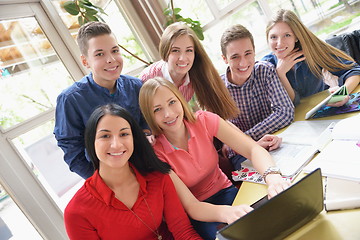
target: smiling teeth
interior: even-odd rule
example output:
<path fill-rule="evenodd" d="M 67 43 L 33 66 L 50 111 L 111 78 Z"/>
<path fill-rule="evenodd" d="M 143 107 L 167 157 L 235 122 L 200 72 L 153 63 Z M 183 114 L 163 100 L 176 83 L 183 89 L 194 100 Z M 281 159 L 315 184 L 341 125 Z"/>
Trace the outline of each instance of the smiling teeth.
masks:
<path fill-rule="evenodd" d="M 241 71 L 245 71 L 249 68 L 248 67 L 246 68 L 238 69 Z"/>
<path fill-rule="evenodd" d="M 175 118 L 174 120 L 166 122 L 166 124 L 171 124 L 175 122 L 176 120 Z"/>
<path fill-rule="evenodd" d="M 125 152 L 120 152 L 122 153 L 109 153 L 110 155 L 115 156 L 119 156 L 123 154 Z"/>
<path fill-rule="evenodd" d="M 106 69 L 108 71 L 112 71 L 116 69 L 118 67 L 112 67 L 114 68 Z"/>
<path fill-rule="evenodd" d="M 186 67 L 187 65 L 188 64 L 182 65 L 178 64 L 179 67 Z"/>

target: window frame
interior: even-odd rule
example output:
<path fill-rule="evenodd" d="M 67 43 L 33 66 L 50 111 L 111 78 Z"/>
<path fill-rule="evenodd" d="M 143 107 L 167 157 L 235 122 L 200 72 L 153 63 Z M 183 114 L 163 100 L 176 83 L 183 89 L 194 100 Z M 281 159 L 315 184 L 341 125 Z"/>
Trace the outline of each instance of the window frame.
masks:
<path fill-rule="evenodd" d="M 63 213 L 53 199 L 33 173 L 23 157 L 12 141 L 15 138 L 55 118 L 55 108 L 53 108 L 6 129 L 0 128 L 0 144 L 2 147 L 0 154 L 0 181 L 2 185 L 34 227 L 44 239 L 67 239 L 67 235 L 64 226 Z M 0 20 L 27 17 L 34 17 L 50 41 L 60 60 L 71 75 L 73 79 L 80 79 L 86 74 L 86 70 L 82 65 L 80 61 L 80 56 L 78 48 L 50 2 L 46 0 L 39 0 L 25 1 L 14 0 L 12 1 L 0 1 Z"/>

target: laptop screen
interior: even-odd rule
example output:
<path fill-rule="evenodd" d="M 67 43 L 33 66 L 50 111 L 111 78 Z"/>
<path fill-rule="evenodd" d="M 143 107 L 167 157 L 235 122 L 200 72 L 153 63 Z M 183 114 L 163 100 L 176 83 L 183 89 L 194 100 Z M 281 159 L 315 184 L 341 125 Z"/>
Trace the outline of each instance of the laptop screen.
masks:
<path fill-rule="evenodd" d="M 324 206 L 323 201 L 323 196 L 322 177 L 320 169 L 316 169 L 293 185 L 279 194 L 269 200 L 265 197 L 260 201 L 262 205 L 240 218 L 236 221 L 218 231 L 217 236 L 219 240 L 230 239 L 238 240 L 243 239 L 281 239 L 287 236 L 301 227 L 318 215 L 322 211 Z"/>

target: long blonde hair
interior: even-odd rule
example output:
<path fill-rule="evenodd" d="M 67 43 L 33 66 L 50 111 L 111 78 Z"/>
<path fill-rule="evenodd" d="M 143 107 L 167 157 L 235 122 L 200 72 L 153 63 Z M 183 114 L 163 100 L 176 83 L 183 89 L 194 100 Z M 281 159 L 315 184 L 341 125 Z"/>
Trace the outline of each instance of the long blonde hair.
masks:
<path fill-rule="evenodd" d="M 200 105 L 200 107 L 204 108 L 217 114 L 224 119 L 230 119 L 235 117 L 239 114 L 239 110 L 220 77 L 220 76 L 199 40 L 193 30 L 183 23 L 176 22 L 167 27 L 162 35 L 159 47 L 159 51 L 161 56 L 164 61 L 167 61 L 170 53 L 171 47 L 176 38 L 183 35 L 187 35 L 193 40 L 195 51 L 195 57 L 193 65 L 189 72 L 190 80 Z"/>
<path fill-rule="evenodd" d="M 161 77 L 154 77 L 154 78 L 147 80 L 143 85 L 140 90 L 139 97 L 139 104 L 142 112 L 145 119 L 152 131 L 153 135 L 159 135 L 163 133 L 163 131 L 158 125 L 155 120 L 154 113 L 153 98 L 158 88 L 162 86 L 166 87 L 175 94 L 174 95 L 179 99 L 182 106 L 184 113 L 184 119 L 190 122 L 195 122 L 195 116 L 181 93 L 175 85 Z"/>
<path fill-rule="evenodd" d="M 305 61 L 309 68 L 313 74 L 320 78 L 322 74 L 321 67 L 331 72 L 335 72 L 344 69 L 351 69 L 353 66 L 353 64 L 346 64 L 342 63 L 342 59 L 348 60 L 354 62 L 352 58 L 343 52 L 321 40 L 306 27 L 300 20 L 295 13 L 289 10 L 281 9 L 276 13 L 273 19 L 269 22 L 266 29 L 266 35 L 268 42 L 269 32 L 276 23 L 282 22 L 287 23 L 294 33 L 299 42 L 301 48 L 306 58 Z"/>

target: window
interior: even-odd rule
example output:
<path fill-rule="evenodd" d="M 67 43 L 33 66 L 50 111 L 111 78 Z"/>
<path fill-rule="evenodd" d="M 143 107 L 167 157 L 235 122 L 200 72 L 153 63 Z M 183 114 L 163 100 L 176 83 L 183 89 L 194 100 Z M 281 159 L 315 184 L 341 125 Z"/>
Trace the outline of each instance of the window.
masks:
<path fill-rule="evenodd" d="M 58 171 L 62 170 L 55 163 L 64 163 L 61 156 L 56 156 L 51 148 L 53 133 L 54 110 L 57 95 L 65 88 L 84 75 L 80 62 L 73 57 L 73 51 L 69 51 L 71 44 L 75 45 L 72 39 L 68 41 L 65 37 L 71 35 L 60 35 L 63 25 L 57 25 L 56 16 L 45 14 L 54 11 L 52 5 L 47 1 L 33 1 L 22 3 L 17 0 L 13 1 L 0 2 L 0 50 L 1 66 L 0 89 L 0 143 L 1 147 L 0 156 L 0 183 L 7 191 L 19 208 L 11 204 L 2 205 L 1 216 L 15 237 L 20 236 L 11 227 L 14 223 L 14 219 L 9 219 L 6 215 L 19 216 L 16 223 L 21 225 L 23 217 L 29 224 L 29 228 L 24 225 L 21 233 L 32 239 L 66 239 L 66 234 L 63 222 L 63 205 L 61 200 L 68 197 L 58 185 L 78 186 L 64 182 L 62 178 L 58 178 L 55 185 L 45 173 L 50 170 L 41 168 L 52 160 L 52 167 Z M 3 212 L 8 212 L 4 217 Z M 70 172 L 66 168 L 66 173 Z"/>
<path fill-rule="evenodd" d="M 27 239 L 38 240 L 42 239 L 38 232 L 35 229 L 24 215 L 23 213 L 9 195 L 5 192 L 0 183 L 0 239 Z"/>
<path fill-rule="evenodd" d="M 132 53 L 144 60 L 149 61 L 147 57 L 146 49 L 144 49 L 135 36 L 132 31 L 129 24 L 124 18 L 118 6 L 114 0 L 99 0 L 95 1 L 92 1 L 93 4 L 104 9 L 104 10 L 107 15 L 101 14 L 101 16 L 104 20 L 110 27 L 114 33 L 120 45 Z M 61 4 L 62 0 L 53 0 L 52 3 L 56 8 L 64 23 L 69 30 L 73 38 L 76 39 L 77 33 L 80 26 L 76 16 L 72 16 L 63 9 L 62 10 Z M 131 56 L 126 50 L 122 49 L 121 51 L 123 55 L 124 59 L 124 64 L 123 73 L 134 72 L 132 71 L 138 72 L 144 67 L 144 63 Z"/>
<path fill-rule="evenodd" d="M 318 36 L 322 39 L 325 39 L 333 34 L 337 34 L 347 31 L 352 31 L 351 26 L 359 26 L 360 18 L 360 0 L 346 0 L 342 1 L 336 0 L 326 0 L 322 1 L 310 0 L 301 0 L 297 1 L 291 0 L 224 0 L 204 0 L 200 1 L 186 0 L 174 1 L 174 6 L 182 9 L 180 13 L 183 17 L 190 17 L 201 22 L 204 32 L 205 37 L 203 44 L 212 60 L 221 74 L 226 67 L 221 58 L 220 39 L 222 33 L 224 29 L 234 24 L 242 24 L 253 34 L 255 43 L 256 59 L 260 59 L 270 51 L 267 45 L 265 34 L 266 25 L 272 14 L 281 8 L 290 9 L 297 13 L 305 24 Z M 168 0 L 164 1 L 168 4 Z"/>
<path fill-rule="evenodd" d="M 0 126 L 5 129 L 13 126 L 39 114 L 55 107 L 57 95 L 66 87 L 70 85 L 73 81 L 65 66 L 63 65 L 43 31 L 34 17 L 21 18 L 5 20 L 0 21 L 0 32 L 1 38 L 0 45 L 0 54 L 2 74 L 0 76 Z"/>

